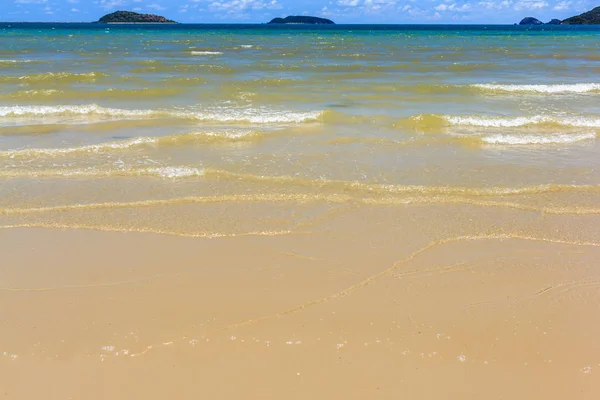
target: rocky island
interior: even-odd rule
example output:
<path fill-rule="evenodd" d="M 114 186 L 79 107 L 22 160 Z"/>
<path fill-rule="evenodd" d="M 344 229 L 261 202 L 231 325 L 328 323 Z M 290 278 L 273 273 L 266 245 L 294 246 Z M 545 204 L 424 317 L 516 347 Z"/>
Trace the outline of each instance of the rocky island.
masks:
<path fill-rule="evenodd" d="M 533 17 L 526 17 L 519 22 L 519 25 L 542 25 L 543 23 L 543 22 Z"/>
<path fill-rule="evenodd" d="M 324 25 L 331 25 L 336 23 L 328 19 L 316 17 L 308 16 L 288 16 L 285 18 L 275 18 L 271 20 L 268 24 L 303 24 Z"/>
<path fill-rule="evenodd" d="M 566 19 L 562 21 L 562 24 L 600 24 L 600 6 L 585 13 L 575 16 Z"/>
<path fill-rule="evenodd" d="M 178 23 L 164 17 L 152 14 L 142 14 L 134 12 L 128 11 L 117 11 L 106 15 L 100 18 L 97 22 L 100 23 L 167 23 Z"/>
<path fill-rule="evenodd" d="M 563 24 L 567 25 L 584 24 L 600 24 L 600 6 L 585 13 L 575 16 L 566 19 L 562 21 L 558 19 L 553 19 L 545 25 L 556 25 Z M 545 23 L 535 18 L 531 17 L 527 17 L 520 21 L 519 25 L 542 25 Z"/>

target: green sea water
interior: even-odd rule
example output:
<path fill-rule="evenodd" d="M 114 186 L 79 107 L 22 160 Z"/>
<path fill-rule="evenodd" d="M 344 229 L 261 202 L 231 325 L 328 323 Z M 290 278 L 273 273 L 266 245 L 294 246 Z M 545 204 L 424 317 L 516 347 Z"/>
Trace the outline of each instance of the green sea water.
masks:
<path fill-rule="evenodd" d="M 600 187 L 600 149 L 597 138 L 600 131 L 600 28 L 571 26 L 345 26 L 321 27 L 249 25 L 110 26 L 94 24 L 0 24 L 0 205 L 4 209 L 69 206 L 103 203 L 118 204 L 160 201 L 173 202 L 203 196 L 284 200 L 354 201 L 367 198 L 373 202 L 436 201 L 517 196 L 529 207 L 588 207 L 597 204 Z M 19 223 L 12 213 L 5 213 L 5 224 Z"/>

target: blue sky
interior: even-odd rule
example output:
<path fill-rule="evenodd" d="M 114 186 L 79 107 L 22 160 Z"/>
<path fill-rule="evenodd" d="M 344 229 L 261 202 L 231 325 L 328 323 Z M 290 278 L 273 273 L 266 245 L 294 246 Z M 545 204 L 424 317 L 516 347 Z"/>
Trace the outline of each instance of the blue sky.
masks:
<path fill-rule="evenodd" d="M 339 23 L 514 23 L 527 16 L 532 16 L 545 21 L 554 18 L 562 19 L 588 10 L 596 6 L 595 0 L 397 0 L 0 0 L 0 21 L 93 21 L 107 13 L 118 10 L 129 10 L 162 15 L 180 22 L 215 23 L 221 22 L 258 23 L 265 22 L 275 17 L 290 15 L 312 15 L 330 18 Z"/>

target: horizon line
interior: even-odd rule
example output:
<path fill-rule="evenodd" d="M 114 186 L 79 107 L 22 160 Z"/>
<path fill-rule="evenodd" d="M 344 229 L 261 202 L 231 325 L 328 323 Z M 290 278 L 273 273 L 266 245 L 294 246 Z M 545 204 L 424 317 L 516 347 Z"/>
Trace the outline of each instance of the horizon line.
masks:
<path fill-rule="evenodd" d="M 375 23 L 371 22 L 336 23 L 332 24 L 270 24 L 267 22 L 169 22 L 137 22 L 133 23 L 121 22 L 113 22 L 109 23 L 96 21 L 0 21 L 0 24 L 17 23 L 41 23 L 54 24 L 58 23 L 67 24 L 85 24 L 108 25 L 171 25 L 199 25 L 204 24 L 209 25 L 261 25 L 284 26 L 318 26 L 353 25 L 454 25 L 458 26 L 462 25 L 481 26 L 523 26 L 527 27 L 553 25 L 545 23 L 540 25 L 521 25 L 517 22 L 513 23 L 474 23 L 464 22 L 460 23 L 452 22 L 432 22 L 428 23 L 422 22 Z M 587 26 L 585 25 L 575 25 L 578 26 Z M 590 27 L 595 25 L 586 25 Z M 563 26 L 557 24 L 556 26 Z"/>

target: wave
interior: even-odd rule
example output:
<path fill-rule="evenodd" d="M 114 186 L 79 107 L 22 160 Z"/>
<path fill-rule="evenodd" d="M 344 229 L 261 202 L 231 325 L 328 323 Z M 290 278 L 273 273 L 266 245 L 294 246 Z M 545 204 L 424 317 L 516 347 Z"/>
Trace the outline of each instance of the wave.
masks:
<path fill-rule="evenodd" d="M 126 110 L 120 109 L 104 108 L 94 104 L 89 105 L 70 105 L 48 106 L 20 106 L 22 105 L 0 107 L 0 117 L 31 117 L 38 116 L 42 117 L 49 116 L 61 116 L 84 115 L 88 115 L 92 114 L 119 117 L 130 117 L 151 116 L 157 113 L 152 110 Z"/>
<path fill-rule="evenodd" d="M 54 156 L 77 153 L 100 153 L 111 150 L 118 150 L 127 149 L 146 144 L 152 144 L 157 142 L 158 138 L 142 137 L 133 139 L 100 144 L 83 146 L 71 148 L 50 148 L 46 149 L 40 148 L 14 150 L 4 151 L 0 151 L 0 157 L 7 158 L 31 157 L 48 156 Z"/>
<path fill-rule="evenodd" d="M 500 134 L 485 136 L 480 139 L 483 143 L 488 144 L 515 145 L 529 145 L 552 144 L 566 144 L 595 139 L 597 134 L 593 132 L 588 133 L 571 134 L 567 133 L 560 133 L 545 135 L 538 135 L 530 134 L 522 135 Z"/>
<path fill-rule="evenodd" d="M 21 158 L 52 157 L 75 154 L 95 153 L 100 154 L 150 146 L 180 146 L 188 144 L 209 144 L 247 142 L 254 142 L 264 139 L 269 133 L 257 130 L 225 130 L 223 131 L 196 131 L 182 134 L 154 137 L 137 137 L 129 139 L 103 143 L 66 148 L 34 148 L 0 151 L 0 158 L 8 158 L 12 159 Z M 469 146 L 478 146 L 482 144 L 501 145 L 525 145 L 566 144 L 595 139 L 596 133 L 590 132 L 576 134 L 564 133 L 541 135 L 528 134 L 524 135 L 510 134 L 499 134 L 483 136 L 467 135 L 462 136 L 438 137 L 425 136 L 403 141 L 399 141 L 387 138 L 375 138 L 341 137 L 329 140 L 328 143 L 334 145 L 360 144 L 405 147 L 414 147 L 436 144 L 443 144 Z M 49 125 L 46 129 L 50 129 L 54 125 Z"/>
<path fill-rule="evenodd" d="M 218 51 L 191 51 L 190 54 L 195 55 L 222 55 L 225 53 Z"/>
<path fill-rule="evenodd" d="M 8 207 L 0 208 L 0 215 L 17 215 L 58 212 L 109 209 L 136 208 L 193 204 L 228 203 L 274 202 L 306 204 L 322 202 L 339 204 L 352 202 L 357 204 L 376 205 L 466 204 L 476 206 L 514 209 L 524 211 L 543 212 L 549 214 L 570 214 L 581 215 L 600 214 L 600 208 L 594 208 L 575 206 L 536 206 L 519 203 L 487 200 L 481 200 L 463 197 L 447 196 L 401 197 L 386 196 L 374 197 L 358 197 L 345 194 L 310 194 L 304 193 L 300 194 L 288 193 L 257 193 L 249 194 L 214 195 L 142 200 L 126 202 L 85 203 L 81 204 L 59 205 L 26 208 L 18 207 Z"/>
<path fill-rule="evenodd" d="M 106 108 L 93 104 L 88 105 L 31 106 L 8 106 L 0 107 L 0 117 L 35 117 L 58 116 L 84 116 L 91 115 L 122 118 L 141 118 L 172 117 L 202 121 L 225 122 L 234 122 L 258 124 L 283 123 L 299 123 L 317 120 L 323 115 L 323 111 L 309 111 L 303 112 L 284 110 L 275 110 L 264 107 L 252 108 L 215 108 L 197 111 L 192 109 L 138 110 L 131 110 Z"/>
<path fill-rule="evenodd" d="M 235 73 L 235 69 L 226 65 L 212 64 L 205 64 L 192 63 L 188 64 L 160 64 L 131 69 L 129 72 L 137 74 L 143 74 L 148 73 L 154 76 L 158 73 L 165 73 L 202 74 L 203 77 L 207 74 L 225 74 L 227 75 Z M 152 79 L 149 76 L 148 79 Z"/>
<path fill-rule="evenodd" d="M 272 110 L 264 108 L 256 109 L 234 109 L 213 111 L 195 112 L 186 112 L 174 113 L 174 115 L 184 118 L 190 118 L 205 121 L 236 122 L 245 122 L 257 124 L 282 123 L 298 123 L 317 120 L 323 113 L 322 111 L 293 112 Z"/>
<path fill-rule="evenodd" d="M 502 84 L 474 84 L 469 86 L 483 91 L 500 92 L 529 93 L 544 93 L 551 94 L 574 93 L 600 93 L 600 84 L 596 83 L 577 83 L 573 84 Z"/>
<path fill-rule="evenodd" d="M 32 148 L 4 151 L 0 151 L 0 158 L 33 158 L 43 156 L 52 157 L 64 155 L 83 153 L 103 153 L 152 145 L 164 146 L 175 145 L 181 145 L 191 143 L 217 143 L 240 142 L 259 140 L 265 136 L 264 132 L 255 130 L 232 130 L 228 131 L 203 131 L 159 137 L 138 137 L 130 139 L 104 143 L 67 148 Z"/>
<path fill-rule="evenodd" d="M 495 197 L 505 197 L 554 193 L 600 193 L 600 185 L 552 184 L 543 184 L 515 187 L 463 187 L 365 183 L 366 182 L 320 179 L 291 176 L 270 176 L 239 173 L 218 169 L 184 166 L 168 166 L 121 168 L 108 167 L 72 168 L 55 168 L 35 170 L 4 169 L 0 171 L 0 178 L 70 178 L 74 177 L 99 178 L 140 177 L 144 176 L 165 179 L 185 179 L 202 177 L 204 179 L 231 180 L 253 184 L 260 182 L 289 188 L 296 187 L 317 190 L 321 200 L 330 202 L 355 201 L 371 204 L 401 204 L 441 202 L 449 202 L 488 206 L 516 208 L 528 211 L 545 211 L 551 213 L 596 213 L 600 211 L 575 207 L 568 208 L 552 207 L 540 208 L 523 204 L 506 203 L 476 198 Z M 296 201 L 303 198 L 307 200 L 316 194 L 302 193 L 293 195 Z"/>
<path fill-rule="evenodd" d="M 134 177 L 145 176 L 170 179 L 200 177 L 204 175 L 204 170 L 200 168 L 187 166 L 164 166 L 160 167 L 122 168 L 109 168 L 95 167 L 75 169 L 67 168 L 55 168 L 40 170 L 13 170 L 5 169 L 0 172 L 0 177 L 5 178 L 30 178 L 53 177 L 84 177 L 95 178 L 118 177 Z"/>
<path fill-rule="evenodd" d="M 46 72 L 48 73 L 35 74 L 20 76 L 4 76 L 0 77 L 0 82 L 31 83 L 40 82 L 44 83 L 63 82 L 70 82 L 74 83 L 81 82 L 93 82 L 100 78 L 107 77 L 107 74 L 99 72 L 80 73 L 58 72 Z"/>
<path fill-rule="evenodd" d="M 561 127 L 600 128 L 600 117 L 568 116 L 563 117 L 559 116 L 536 115 L 532 116 L 474 116 L 421 114 L 399 121 L 399 125 L 416 129 L 439 129 L 450 126 L 466 126 L 488 128 L 509 128 L 533 126 Z"/>
<path fill-rule="evenodd" d="M 35 61 L 26 59 L 19 60 L 15 59 L 3 59 L 5 60 L 0 60 L 0 64 L 13 64 L 28 63 L 32 63 Z"/>
<path fill-rule="evenodd" d="M 600 185 L 579 185 L 545 184 L 520 187 L 485 187 L 481 188 L 463 187 L 410 185 L 365 183 L 364 182 L 306 178 L 291 176 L 270 176 L 246 174 L 207 168 L 203 171 L 206 178 L 233 179 L 251 182 L 264 182 L 286 184 L 293 186 L 308 187 L 318 189 L 328 189 L 345 193 L 354 191 L 363 193 L 398 194 L 454 195 L 469 196 L 504 196 L 558 192 L 600 192 Z"/>
<path fill-rule="evenodd" d="M 23 64 L 36 63 L 43 63 L 39 61 L 30 60 L 26 59 L 21 60 L 15 59 L 6 59 L 4 60 L 0 60 L 0 69 L 15 69 L 22 68 Z"/>
<path fill-rule="evenodd" d="M 0 214 L 13 215 L 84 210 L 134 208 L 164 206 L 188 204 L 233 203 L 270 202 L 298 203 L 300 204 L 320 202 L 335 203 L 345 203 L 352 202 L 370 205 L 431 204 L 437 203 L 452 204 L 466 204 L 484 207 L 508 208 L 529 211 L 544 212 L 550 214 L 600 214 L 600 208 L 591 208 L 575 206 L 564 207 L 546 206 L 541 207 L 518 203 L 471 199 L 462 197 L 435 196 L 431 197 L 358 197 L 342 194 L 328 194 L 257 193 L 253 194 L 242 194 L 193 196 L 163 199 L 156 199 L 120 202 L 89 203 L 25 208 L 17 207 L 8 207 L 0 208 Z"/>
<path fill-rule="evenodd" d="M 156 88 L 126 89 L 110 88 L 100 91 L 57 90 L 53 89 L 26 90 L 4 93 L 0 95 L 0 97 L 13 99 L 50 100 L 55 101 L 58 99 L 110 99 L 133 98 L 151 98 L 177 95 L 183 92 L 186 88 Z"/>

